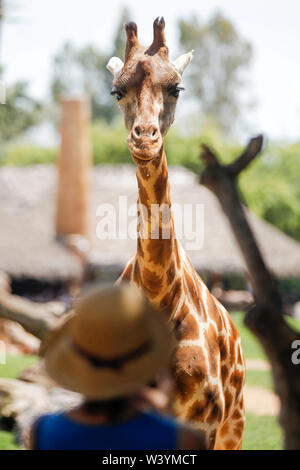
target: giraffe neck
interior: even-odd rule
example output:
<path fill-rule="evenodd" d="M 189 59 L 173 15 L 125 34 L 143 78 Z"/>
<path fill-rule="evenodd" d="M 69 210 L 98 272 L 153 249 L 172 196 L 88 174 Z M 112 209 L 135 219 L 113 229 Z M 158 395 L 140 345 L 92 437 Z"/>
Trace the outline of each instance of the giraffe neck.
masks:
<path fill-rule="evenodd" d="M 137 178 L 139 195 L 138 200 L 138 230 L 137 251 L 135 263 L 135 281 L 139 283 L 143 287 L 150 298 L 157 303 L 160 303 L 170 290 L 173 285 L 180 266 L 180 261 L 178 253 L 178 243 L 175 236 L 173 217 L 171 211 L 171 204 L 166 155 L 163 146 L 161 150 L 161 155 L 157 158 L 143 165 L 139 165 L 137 169 Z"/>

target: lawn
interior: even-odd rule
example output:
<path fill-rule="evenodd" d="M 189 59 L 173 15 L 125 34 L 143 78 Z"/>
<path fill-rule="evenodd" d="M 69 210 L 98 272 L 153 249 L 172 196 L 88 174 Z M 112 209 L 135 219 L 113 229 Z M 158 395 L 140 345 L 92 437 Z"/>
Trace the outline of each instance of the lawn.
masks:
<path fill-rule="evenodd" d="M 264 352 L 258 341 L 248 328 L 243 323 L 244 314 L 239 312 L 235 312 L 230 314 L 240 333 L 242 343 L 242 347 L 246 358 L 251 359 L 262 359 L 267 360 Z"/>
<path fill-rule="evenodd" d="M 14 437 L 13 433 L 0 430 L 0 450 L 16 450 L 20 448 L 14 443 Z"/>
<path fill-rule="evenodd" d="M 243 450 L 278 450 L 282 449 L 282 432 L 280 427 L 277 421 L 277 417 L 271 416 L 258 416 L 252 413 L 247 413 L 246 418 L 246 424 L 243 442 Z"/>
<path fill-rule="evenodd" d="M 22 371 L 31 365 L 37 362 L 37 357 L 29 355 L 14 356 L 8 354 L 6 357 L 6 364 L 0 364 L 0 377 L 13 378 L 17 378 Z M 5 431 L 0 429 L 0 450 L 14 450 L 19 448 L 14 441 L 14 437 L 13 433 Z"/>
<path fill-rule="evenodd" d="M 29 355 L 20 355 L 14 356 L 8 354 L 6 357 L 6 364 L 0 364 L 0 377 L 13 378 L 17 378 L 22 371 L 33 364 L 37 361 L 37 357 Z"/>
<path fill-rule="evenodd" d="M 259 416 L 253 413 L 247 413 L 246 424 L 243 445 L 243 449 L 248 450 L 273 450 L 282 448 L 282 433 L 276 417 L 272 416 Z M 245 357 L 249 359 L 262 359 L 266 360 L 266 357 L 258 342 L 251 332 L 247 329 L 243 323 L 243 313 L 233 313 L 232 317 L 240 333 Z M 23 369 L 36 362 L 37 358 L 33 356 L 8 356 L 6 365 L 0 365 L 0 376 L 13 378 L 18 376 Z M 247 375 L 246 384 L 249 386 L 255 385 L 267 389 L 273 389 L 271 375 L 268 370 L 248 370 Z M 0 431 L 0 450 L 9 449 L 16 449 L 12 433 Z M 291 322 L 293 327 L 299 329 L 300 327 L 299 322 L 287 318 L 287 322 Z"/>
<path fill-rule="evenodd" d="M 260 416 L 253 413 L 247 413 L 246 418 L 246 424 L 243 442 L 243 450 L 278 450 L 282 449 L 282 432 L 276 417 L 272 416 Z M 264 352 L 255 336 L 247 329 L 243 322 L 244 313 L 235 312 L 231 314 L 232 318 L 238 329 L 241 336 L 242 346 L 246 359 L 260 359 L 267 360 Z M 272 390 L 273 386 L 271 372 L 267 370 L 256 370 L 248 369 L 246 376 L 246 386 L 257 386 L 266 389 Z M 287 318 L 287 322 L 291 324 L 294 328 L 299 328 L 299 323 L 292 319 Z"/>

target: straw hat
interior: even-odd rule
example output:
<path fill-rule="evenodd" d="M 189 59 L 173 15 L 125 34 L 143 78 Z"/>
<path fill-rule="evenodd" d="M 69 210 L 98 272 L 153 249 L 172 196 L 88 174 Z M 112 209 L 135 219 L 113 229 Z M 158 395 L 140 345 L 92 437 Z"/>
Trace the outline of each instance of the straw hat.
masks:
<path fill-rule="evenodd" d="M 65 388 L 82 394 L 89 398 L 98 399 L 108 399 L 121 396 L 126 396 L 153 379 L 159 371 L 168 364 L 174 344 L 173 338 L 163 314 L 150 305 L 140 290 L 128 284 L 122 284 L 118 286 L 91 287 L 76 301 L 74 314 L 69 317 L 60 328 L 51 333 L 43 346 L 43 354 L 45 358 L 45 366 L 48 373 L 57 383 Z"/>

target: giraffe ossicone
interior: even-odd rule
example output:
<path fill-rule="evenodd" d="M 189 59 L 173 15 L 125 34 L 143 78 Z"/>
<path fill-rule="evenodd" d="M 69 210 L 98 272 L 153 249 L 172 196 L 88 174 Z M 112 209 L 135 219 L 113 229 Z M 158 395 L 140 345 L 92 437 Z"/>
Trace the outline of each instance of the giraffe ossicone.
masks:
<path fill-rule="evenodd" d="M 172 371 L 175 383 L 174 411 L 177 416 L 205 432 L 209 447 L 213 449 L 237 449 L 241 447 L 245 418 L 243 387 L 245 376 L 245 365 L 238 332 L 225 308 L 215 299 L 191 264 L 186 254 L 175 235 L 172 212 L 166 223 L 159 215 L 149 219 L 142 210 L 138 217 L 137 251 L 126 267 L 118 281 L 128 280 L 143 289 L 149 300 L 166 312 L 167 320 L 172 322 L 178 342 L 172 361 Z M 152 205 L 171 207 L 167 165 L 163 139 L 174 120 L 177 101 L 182 88 L 181 84 L 182 74 L 192 59 L 193 50 L 171 63 L 164 33 L 165 27 L 164 19 L 160 17 L 153 22 L 153 43 L 147 48 L 139 44 L 136 23 L 128 23 L 125 28 L 127 37 L 124 63 L 114 57 L 107 66 L 114 76 L 112 94 L 116 96 L 125 119 L 125 124 L 128 131 L 128 147 L 137 166 L 138 206 L 145 206 L 149 215 Z M 169 238 L 162 237 L 168 223 Z M 156 234 L 155 238 L 151 237 L 152 232 Z"/>

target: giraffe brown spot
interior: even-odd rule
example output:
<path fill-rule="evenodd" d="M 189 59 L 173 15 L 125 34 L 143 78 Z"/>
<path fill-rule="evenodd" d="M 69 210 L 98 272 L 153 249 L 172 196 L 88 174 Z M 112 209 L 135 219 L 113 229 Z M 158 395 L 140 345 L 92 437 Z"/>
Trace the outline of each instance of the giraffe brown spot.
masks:
<path fill-rule="evenodd" d="M 148 207 L 149 197 L 147 192 L 146 189 L 142 183 L 141 178 L 138 176 L 137 175 L 138 183 L 139 195 L 139 199 L 144 205 Z"/>
<path fill-rule="evenodd" d="M 242 414 L 240 410 L 237 407 L 232 414 L 232 419 L 234 420 L 238 420 L 242 418 Z"/>
<path fill-rule="evenodd" d="M 138 237 L 137 244 L 137 252 L 140 257 L 143 258 L 144 255 L 143 252 L 141 241 L 140 237 Z"/>
<path fill-rule="evenodd" d="M 213 403 L 214 404 L 218 402 L 219 396 L 219 390 L 217 386 L 212 385 L 208 385 L 205 391 L 204 390 L 204 394 L 207 399 L 209 403 Z"/>
<path fill-rule="evenodd" d="M 222 365 L 221 368 L 221 375 L 222 381 L 223 387 L 229 375 L 229 373 L 228 369 L 226 365 Z"/>
<path fill-rule="evenodd" d="M 136 260 L 134 267 L 133 274 L 133 281 L 138 284 L 139 284 L 140 280 L 140 269 L 138 261 Z"/>
<path fill-rule="evenodd" d="M 160 303 L 160 307 L 166 309 L 168 309 L 172 313 L 177 304 L 180 296 L 181 294 L 181 280 L 177 279 L 173 285 L 170 290 L 162 299 Z"/>
<path fill-rule="evenodd" d="M 162 213 L 160 211 L 160 224 L 158 227 L 158 233 L 156 239 L 159 240 L 173 240 L 174 233 L 172 225 L 170 225 L 170 217 L 166 222 L 163 227 L 161 224 Z M 156 227 L 156 221 L 154 220 L 153 230 L 153 233 L 157 234 Z M 173 242 L 171 242 L 172 244 L 173 246 Z"/>
<path fill-rule="evenodd" d="M 180 269 L 181 265 L 181 259 L 179 253 L 178 243 L 177 240 L 174 244 L 174 250 L 173 250 L 175 254 L 176 263 L 177 269 Z"/>
<path fill-rule="evenodd" d="M 166 169 L 163 167 L 161 172 L 156 180 L 154 184 L 154 190 L 157 202 L 159 204 L 164 200 L 168 185 L 168 175 Z"/>
<path fill-rule="evenodd" d="M 204 400 L 196 400 L 190 407 L 185 418 L 189 421 L 203 422 L 205 419 L 207 412 L 207 402 Z"/>
<path fill-rule="evenodd" d="M 210 324 L 209 331 L 205 332 L 205 336 L 206 342 L 205 340 L 206 349 L 208 354 L 208 358 L 210 369 L 210 374 L 215 377 L 218 373 L 218 366 L 219 350 L 218 339 L 217 334 L 214 327 Z"/>
<path fill-rule="evenodd" d="M 215 328 L 211 323 L 210 325 L 207 332 L 207 340 L 209 344 L 210 350 L 210 352 L 216 356 L 218 356 L 219 352 L 218 334 Z"/>
<path fill-rule="evenodd" d="M 179 372 L 176 376 L 175 380 L 174 389 L 174 394 L 179 400 L 181 404 L 183 404 L 190 400 L 194 394 L 197 388 L 198 384 L 196 380 L 192 377 L 188 375 L 184 372 Z"/>
<path fill-rule="evenodd" d="M 224 417 L 226 418 L 228 417 L 232 402 L 233 398 L 233 397 L 229 390 L 227 390 L 224 392 L 225 404 L 225 408 Z"/>
<path fill-rule="evenodd" d="M 218 422 L 220 422 L 222 418 L 222 413 L 221 402 L 219 399 L 217 404 L 217 402 L 213 404 L 207 417 L 206 420 L 209 424 L 211 424 L 217 421 Z"/>
<path fill-rule="evenodd" d="M 189 294 L 192 300 L 192 301 L 196 306 L 199 305 L 199 292 L 197 292 L 195 286 L 193 278 L 187 270 L 185 268 L 184 272 Z"/>
<path fill-rule="evenodd" d="M 187 419 L 193 421 L 197 421 L 201 422 L 206 421 L 210 424 L 218 420 L 220 421 L 222 418 L 222 412 L 220 407 L 220 403 L 219 394 L 217 387 L 213 386 L 208 386 L 204 392 L 201 398 L 195 401 L 188 410 Z"/>
<path fill-rule="evenodd" d="M 146 165 L 144 166 L 140 165 L 139 168 L 139 172 L 144 180 L 148 180 L 150 178 L 150 174 L 149 170 Z"/>
<path fill-rule="evenodd" d="M 209 313 L 210 318 L 213 320 L 216 325 L 219 332 L 223 330 L 224 326 L 221 312 L 220 312 L 216 303 L 216 300 L 212 294 L 208 292 L 207 299 L 207 306 Z"/>
<path fill-rule="evenodd" d="M 152 159 L 152 164 L 156 169 L 160 166 L 161 162 L 161 160 L 160 156 L 157 157 Z"/>
<path fill-rule="evenodd" d="M 172 311 L 175 309 L 180 297 L 182 293 L 182 284 L 181 279 L 177 279 L 174 283 L 171 291 L 170 304 Z"/>
<path fill-rule="evenodd" d="M 157 295 L 158 292 L 161 287 L 162 283 L 162 277 L 158 275 L 154 272 L 148 269 L 149 268 L 144 268 L 143 271 L 143 285 L 145 289 L 150 297 Z"/>
<path fill-rule="evenodd" d="M 152 239 L 151 242 L 151 250 L 149 253 L 149 261 L 155 263 L 153 264 L 161 265 L 163 266 L 167 264 L 168 260 L 171 258 L 173 245 L 172 240 L 173 239 Z"/>
<path fill-rule="evenodd" d="M 224 446 L 226 450 L 228 450 L 235 449 L 236 445 L 236 442 L 232 439 L 226 439 L 228 440 L 224 441 Z"/>
<path fill-rule="evenodd" d="M 244 430 L 244 421 L 242 421 L 240 422 L 235 424 L 234 430 L 234 434 L 237 438 L 241 438 L 242 435 Z"/>
<path fill-rule="evenodd" d="M 218 340 L 219 344 L 220 356 L 221 362 L 224 362 L 226 359 L 228 354 L 227 347 L 226 339 L 224 335 L 225 334 L 220 334 Z"/>
<path fill-rule="evenodd" d="M 244 376 L 243 372 L 239 371 L 240 370 L 236 370 L 231 374 L 230 379 L 230 383 L 236 390 L 240 390 L 242 388 Z"/>
<path fill-rule="evenodd" d="M 194 317 L 190 314 L 186 305 L 184 305 L 179 313 L 176 317 L 175 324 L 175 335 L 178 340 L 194 340 L 199 338 L 199 330 L 198 325 Z"/>
<path fill-rule="evenodd" d="M 174 279 L 175 275 L 175 264 L 173 260 L 172 260 L 170 264 L 170 266 L 166 273 L 167 275 L 167 281 L 168 285 L 172 283 Z"/>
<path fill-rule="evenodd" d="M 229 347 L 230 361 L 232 364 L 236 362 L 236 354 L 235 352 L 236 342 L 233 338 L 229 337 Z"/>
<path fill-rule="evenodd" d="M 229 424 L 227 420 L 221 427 L 219 431 L 220 437 L 223 438 L 228 434 L 229 430 Z"/>
<path fill-rule="evenodd" d="M 175 395 L 179 397 L 181 403 L 184 403 L 191 398 L 200 384 L 206 376 L 206 369 L 204 353 L 199 346 L 184 346 L 177 349 L 174 354 L 171 365 L 173 374 L 174 374 L 176 383 L 175 390 Z"/>

